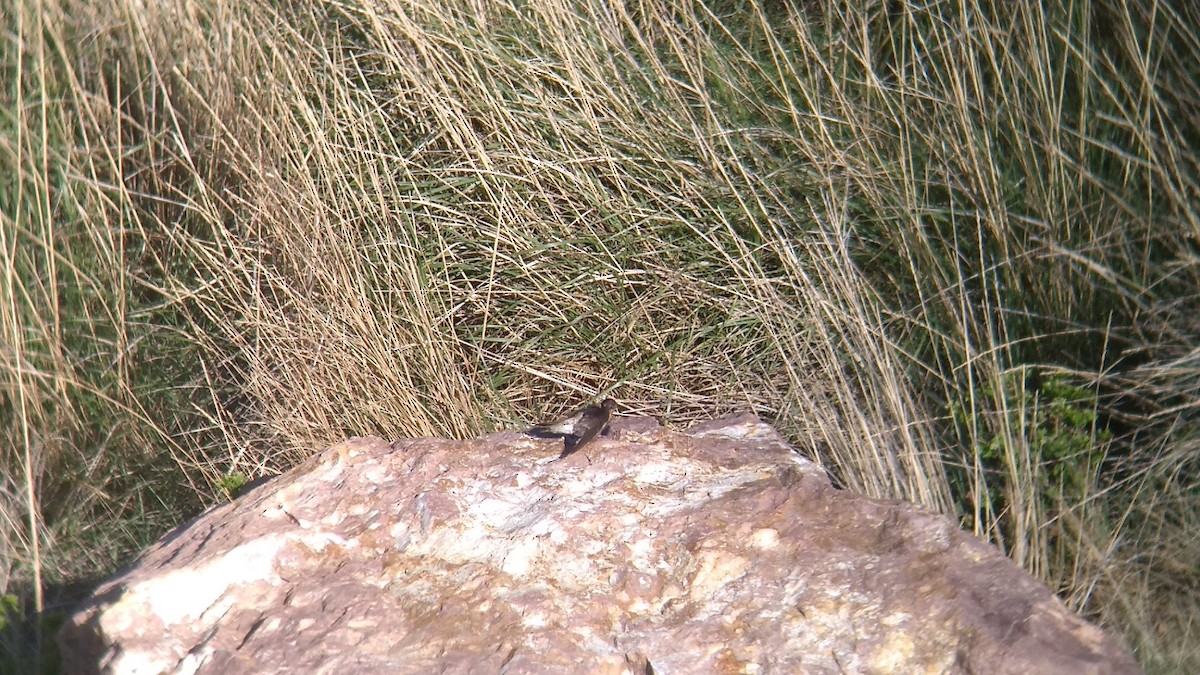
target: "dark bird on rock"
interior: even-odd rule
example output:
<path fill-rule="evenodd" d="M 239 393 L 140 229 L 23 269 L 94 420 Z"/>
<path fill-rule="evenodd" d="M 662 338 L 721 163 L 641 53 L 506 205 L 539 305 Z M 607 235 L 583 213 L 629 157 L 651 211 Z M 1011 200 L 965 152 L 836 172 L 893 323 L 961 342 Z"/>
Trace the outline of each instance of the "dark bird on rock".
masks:
<path fill-rule="evenodd" d="M 564 458 L 578 450 L 607 429 L 612 413 L 616 407 L 615 401 L 608 397 L 598 406 L 590 406 L 566 418 L 553 422 L 536 425 L 527 432 L 531 435 L 546 438 L 564 438 L 564 448 L 559 458 Z"/>

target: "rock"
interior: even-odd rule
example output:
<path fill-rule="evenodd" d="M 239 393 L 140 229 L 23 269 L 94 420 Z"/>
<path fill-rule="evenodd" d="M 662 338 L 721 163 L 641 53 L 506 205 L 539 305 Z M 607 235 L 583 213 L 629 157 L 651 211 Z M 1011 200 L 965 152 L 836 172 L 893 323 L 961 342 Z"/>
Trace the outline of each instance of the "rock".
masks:
<path fill-rule="evenodd" d="M 89 597 L 58 636 L 68 672 L 161 673 L 319 672 L 328 673 L 1134 673 L 1139 671 L 1129 652 L 1066 609 L 1041 583 L 943 517 L 903 503 L 874 500 L 832 488 L 824 472 L 792 451 L 775 431 L 751 415 L 673 432 L 640 418 L 616 418 L 612 434 L 559 462 L 561 443 L 506 431 L 471 441 L 354 439 L 329 448 L 288 473 L 176 529 Z"/>

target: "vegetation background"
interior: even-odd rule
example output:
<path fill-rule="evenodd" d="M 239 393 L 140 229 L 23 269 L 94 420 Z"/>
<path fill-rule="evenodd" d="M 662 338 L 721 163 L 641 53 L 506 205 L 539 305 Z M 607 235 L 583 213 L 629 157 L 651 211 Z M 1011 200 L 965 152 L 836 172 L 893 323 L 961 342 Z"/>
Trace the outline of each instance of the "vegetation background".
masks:
<path fill-rule="evenodd" d="M 529 422 L 603 394 L 673 425 L 744 409 L 764 415 L 851 490 L 922 503 L 948 514 L 1053 587 L 1070 607 L 1127 641 L 1150 672 L 1200 672 L 1200 340 L 1200 71 L 1200 9 L 1186 0 L 981 1 L 477 0 L 16 0 L 0 4 L 0 662 L 3 672 L 53 671 L 52 631 L 71 601 L 134 553 L 247 478 L 281 472 L 315 450 L 352 434 L 468 436 Z"/>

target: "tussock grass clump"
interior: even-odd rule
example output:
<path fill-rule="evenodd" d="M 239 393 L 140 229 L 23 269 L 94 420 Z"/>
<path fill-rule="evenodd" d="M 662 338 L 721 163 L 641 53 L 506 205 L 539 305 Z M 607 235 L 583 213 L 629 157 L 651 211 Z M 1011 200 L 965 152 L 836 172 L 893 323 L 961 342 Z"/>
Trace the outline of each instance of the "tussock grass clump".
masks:
<path fill-rule="evenodd" d="M 1185 669 L 1199 659 L 1190 637 L 1197 607 L 1196 470 L 1196 118 L 1200 23 L 1187 3 L 998 4 L 676 2 L 604 3 L 293 2 L 274 7 L 223 2 L 62 2 L 1 9 L 7 37 L 0 145 L 2 240 L 0 407 L 14 422 L 3 430 L 0 559 L 7 589 L 43 610 L 42 589 L 102 572 L 196 506 L 224 497 L 234 478 L 283 471 L 316 448 L 353 434 L 467 436 L 543 417 L 604 394 L 675 425 L 744 408 L 766 416 L 852 490 L 922 503 L 954 517 L 1047 581 L 1073 608 L 1125 635 L 1148 666 Z"/>

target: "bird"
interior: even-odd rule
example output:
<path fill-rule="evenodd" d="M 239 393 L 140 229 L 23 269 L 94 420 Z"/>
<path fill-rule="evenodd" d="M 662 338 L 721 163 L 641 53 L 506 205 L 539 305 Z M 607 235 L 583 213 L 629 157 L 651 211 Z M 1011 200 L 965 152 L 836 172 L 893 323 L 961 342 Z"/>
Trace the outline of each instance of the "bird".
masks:
<path fill-rule="evenodd" d="M 570 416 L 557 421 L 536 425 L 526 433 L 540 437 L 564 438 L 564 448 L 558 459 L 562 459 L 577 451 L 607 429 L 612 413 L 616 407 L 616 401 L 607 397 L 600 405 L 589 406 Z"/>

